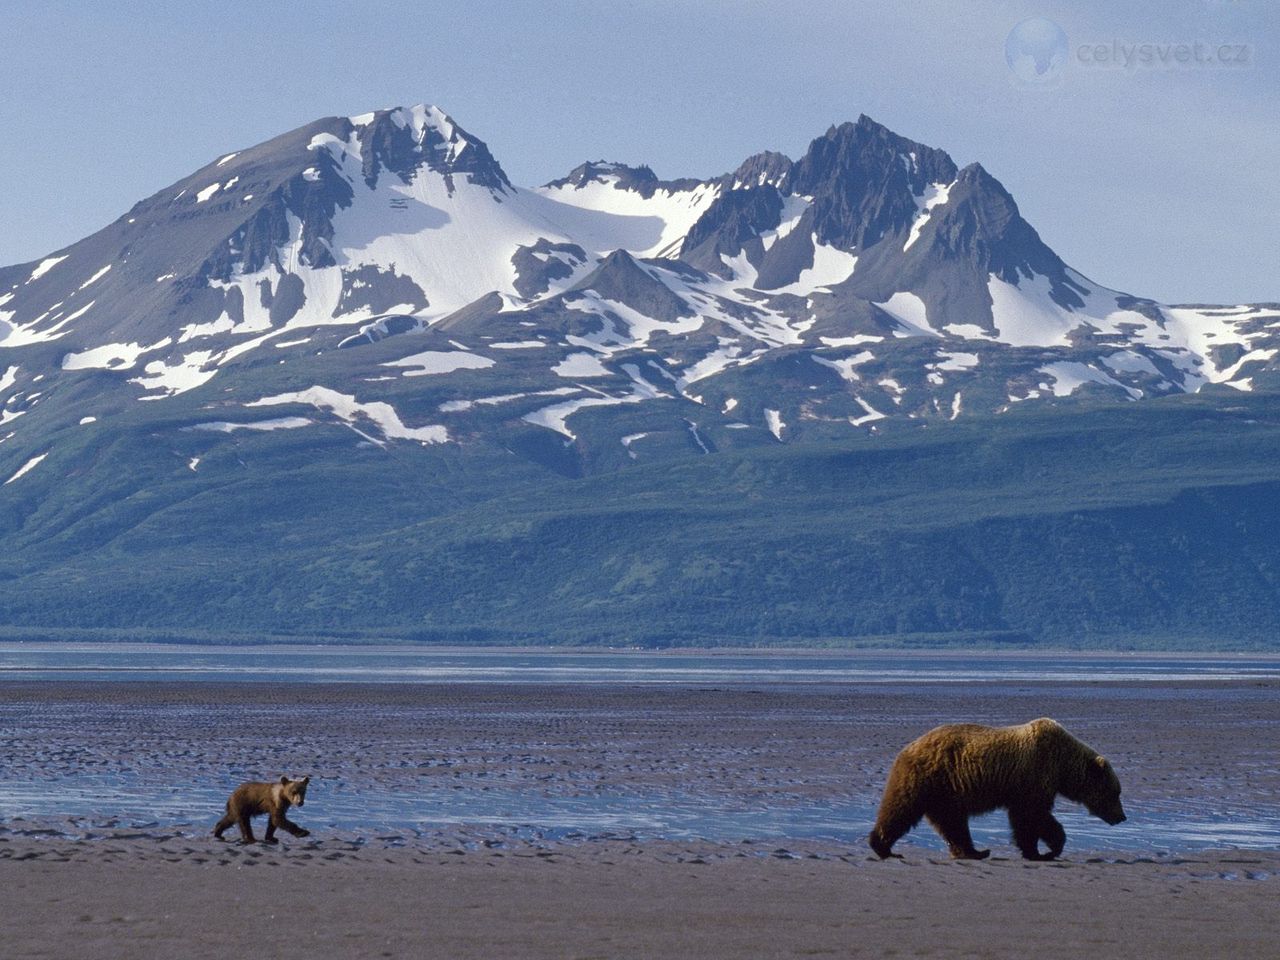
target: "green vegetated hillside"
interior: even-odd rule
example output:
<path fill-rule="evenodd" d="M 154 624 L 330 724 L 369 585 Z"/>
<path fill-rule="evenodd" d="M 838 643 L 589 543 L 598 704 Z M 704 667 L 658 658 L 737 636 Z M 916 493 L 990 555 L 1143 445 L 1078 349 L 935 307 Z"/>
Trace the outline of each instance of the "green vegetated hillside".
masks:
<path fill-rule="evenodd" d="M 1037 645 L 1086 648 L 1267 649 L 1280 630 L 1280 397 L 1231 392 L 1116 406 L 1016 409 L 1002 416 L 887 429 L 882 435 L 741 447 L 571 476 L 492 445 L 353 447 L 348 430 L 250 434 L 191 471 L 184 450 L 155 440 L 154 420 L 103 432 L 81 431 L 55 447 L 43 486 L 5 500 L 0 519 L 0 621 L 7 635 L 141 636 L 209 640 L 294 636 L 488 643 L 691 644 L 854 646 Z M 591 449 L 593 414 L 577 415 L 578 447 Z"/>

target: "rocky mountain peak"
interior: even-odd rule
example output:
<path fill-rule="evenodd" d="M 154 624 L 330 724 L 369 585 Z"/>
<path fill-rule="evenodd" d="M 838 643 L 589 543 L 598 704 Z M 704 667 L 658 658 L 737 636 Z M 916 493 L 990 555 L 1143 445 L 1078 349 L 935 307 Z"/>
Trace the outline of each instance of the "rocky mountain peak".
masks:
<path fill-rule="evenodd" d="M 814 229 L 822 243 L 849 249 L 869 247 L 887 235 L 907 231 L 917 215 L 917 198 L 925 193 L 930 184 L 953 182 L 957 166 L 944 151 L 905 139 L 864 115 L 856 122 L 831 127 L 825 134 L 813 141 L 804 157 L 795 164 L 787 185 L 788 192 L 814 197 Z"/>
<path fill-rule="evenodd" d="M 384 169 L 398 176 L 406 183 L 411 182 L 418 169 L 423 166 L 450 179 L 457 175 L 465 175 L 470 182 L 497 191 L 509 191 L 513 186 L 485 143 L 463 129 L 437 107 L 421 104 L 411 107 L 382 110 L 350 119 L 358 143 L 364 178 L 371 188 L 376 186 L 379 173 Z"/>
<path fill-rule="evenodd" d="M 657 176 L 647 165 L 633 166 L 605 160 L 586 161 L 576 167 L 566 176 L 546 183 L 545 188 L 581 188 L 590 183 L 601 183 L 612 184 L 621 189 L 640 189 L 658 182 Z"/>
<path fill-rule="evenodd" d="M 773 151 L 763 151 L 748 158 L 732 173 L 724 179 L 730 187 L 737 189 L 768 184 L 779 187 L 785 184 L 794 166 L 794 162 L 783 154 Z"/>
<path fill-rule="evenodd" d="M 645 316 L 664 322 L 671 322 L 680 317 L 694 315 L 689 306 L 665 284 L 650 273 L 644 266 L 625 250 L 617 250 L 605 257 L 599 266 L 571 289 L 575 292 L 590 292 L 606 301 L 622 304 Z"/>
<path fill-rule="evenodd" d="M 1035 229 L 1021 217 L 1016 203 L 1005 187 L 978 163 L 972 163 L 959 172 L 949 192 L 948 200 L 934 215 L 932 242 L 946 256 L 965 260 L 1010 283 L 1032 274 L 1061 277 L 1065 269 L 1063 262 L 1041 239 Z M 1062 292 L 1068 306 L 1080 306 L 1078 298 Z"/>

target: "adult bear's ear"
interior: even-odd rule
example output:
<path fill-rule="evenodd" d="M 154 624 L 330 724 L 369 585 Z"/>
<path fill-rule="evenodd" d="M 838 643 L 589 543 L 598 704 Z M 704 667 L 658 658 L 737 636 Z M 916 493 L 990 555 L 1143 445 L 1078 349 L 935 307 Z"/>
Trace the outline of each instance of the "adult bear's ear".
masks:
<path fill-rule="evenodd" d="M 1107 765 L 1107 760 L 1101 754 L 1095 757 L 1094 763 L 1101 769 L 1105 769 Z"/>
<path fill-rule="evenodd" d="M 282 775 L 279 782 L 282 784 L 289 784 L 289 779 L 287 775 Z"/>
<path fill-rule="evenodd" d="M 305 784 L 309 783 L 310 778 L 309 775 L 302 777 L 301 783 Z"/>

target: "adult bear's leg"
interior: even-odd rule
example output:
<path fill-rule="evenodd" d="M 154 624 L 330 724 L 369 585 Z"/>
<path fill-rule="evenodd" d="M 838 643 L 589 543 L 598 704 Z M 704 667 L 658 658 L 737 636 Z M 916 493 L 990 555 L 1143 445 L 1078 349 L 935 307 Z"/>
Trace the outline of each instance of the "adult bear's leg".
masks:
<path fill-rule="evenodd" d="M 1065 831 L 1049 810 L 1018 808 L 1009 808 L 1009 819 L 1013 835 L 1013 840 L 1026 860 L 1050 860 L 1056 858 L 1061 852 L 1065 843 Z M 1047 853 L 1042 853 L 1038 847 L 1041 840 L 1045 841 L 1049 849 Z"/>
<path fill-rule="evenodd" d="M 229 828 L 236 823 L 236 816 L 229 811 L 222 817 L 213 830 L 214 838 L 221 839 L 224 832 Z"/>
<path fill-rule="evenodd" d="M 869 844 L 876 855 L 882 859 L 901 856 L 890 852 L 893 844 L 917 825 L 923 815 L 923 811 L 913 798 L 894 796 L 887 790 L 879 809 L 875 825 L 868 838 Z"/>
<path fill-rule="evenodd" d="M 970 832 L 967 813 L 957 807 L 947 805 L 927 809 L 925 816 L 947 844 L 952 857 L 956 859 L 986 859 L 990 854 L 990 850 L 977 850 L 974 846 Z"/>
<path fill-rule="evenodd" d="M 1039 852 L 1040 828 L 1044 816 L 1038 811 L 1011 807 L 1008 812 L 1008 816 L 1012 832 L 1013 840 L 1026 860 L 1041 860 L 1049 858 Z"/>
<path fill-rule="evenodd" d="M 1048 859 L 1052 859 L 1060 856 L 1065 846 L 1066 837 L 1064 828 L 1049 811 L 1045 813 L 1042 819 L 1040 829 L 1040 835 L 1049 848 Z"/>

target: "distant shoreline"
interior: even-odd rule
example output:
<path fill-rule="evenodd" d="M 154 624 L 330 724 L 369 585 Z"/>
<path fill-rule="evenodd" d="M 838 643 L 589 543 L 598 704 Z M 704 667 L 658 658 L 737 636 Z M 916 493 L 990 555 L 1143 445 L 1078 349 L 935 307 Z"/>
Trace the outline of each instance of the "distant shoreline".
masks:
<path fill-rule="evenodd" d="M 1121 649 L 1080 647 L 950 646 L 934 648 L 915 646 L 822 647 L 814 646 L 711 646 L 701 645 L 652 647 L 633 645 L 576 645 L 440 644 L 416 640 L 288 639 L 272 638 L 254 642 L 244 640 L 199 642 L 189 639 L 122 639 L 116 636 L 59 638 L 36 636 L 29 639 L 11 635 L 0 627 L 0 653 L 9 648 L 29 650 L 43 648 L 63 650 L 98 649 L 110 645 L 122 651 L 238 651 L 270 652 L 303 649 L 320 654 L 328 652 L 393 653 L 419 652 L 445 655 L 504 656 L 691 656 L 714 657 L 910 658 L 943 660 L 982 657 L 1035 660 L 1071 657 L 1124 660 L 1145 659 L 1205 660 L 1239 658 L 1280 661 L 1280 651 L 1268 649 L 1211 649 L 1143 648 Z"/>

